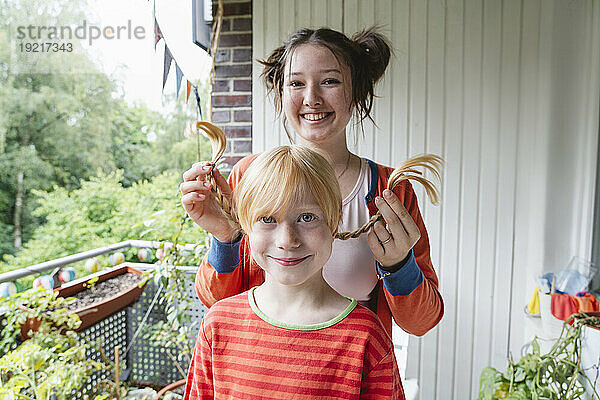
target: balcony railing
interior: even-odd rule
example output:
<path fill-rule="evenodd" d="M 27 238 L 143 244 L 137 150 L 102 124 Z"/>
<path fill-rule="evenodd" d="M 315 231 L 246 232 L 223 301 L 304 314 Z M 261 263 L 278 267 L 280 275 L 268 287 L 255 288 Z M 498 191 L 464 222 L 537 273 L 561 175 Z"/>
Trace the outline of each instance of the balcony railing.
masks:
<path fill-rule="evenodd" d="M 175 363 L 176 359 L 187 372 L 187 361 L 176 346 L 156 346 L 142 334 L 141 326 L 150 326 L 160 321 L 166 321 L 165 304 L 160 300 L 164 294 L 150 279 L 137 303 L 122 309 L 84 330 L 80 334 L 84 342 L 93 343 L 100 343 L 107 358 L 114 362 L 114 348 L 119 345 L 122 366 L 121 380 L 131 383 L 161 387 L 182 379 L 182 375 Z M 151 241 L 129 240 L 34 265 L 24 268 L 0 274 L 0 282 L 11 281 L 33 274 L 44 272 L 92 257 L 109 253 L 129 247 L 157 249 L 166 244 Z M 184 273 L 185 278 L 180 286 L 193 304 L 187 312 L 195 324 L 194 339 L 196 335 L 200 321 L 207 310 L 197 298 L 194 287 L 194 278 L 198 267 L 188 266 L 175 266 Z M 91 390 L 104 379 L 113 380 L 106 372 L 94 374 L 75 398 L 82 398 L 82 394 Z M 134 263 L 126 262 L 120 265 L 128 265 L 144 271 L 156 268 L 156 264 Z M 97 350 L 89 351 L 88 358 L 102 362 L 102 355 Z M 195 245 L 178 245 L 179 250 L 194 251 Z"/>
<path fill-rule="evenodd" d="M 122 249 L 131 247 L 138 248 L 158 248 L 165 243 L 155 241 L 129 240 L 114 244 L 75 254 L 33 265 L 16 270 L 7 272 L 0 274 L 0 283 L 8 281 L 12 281 L 30 275 L 47 271 L 96 256 L 110 253 Z M 187 244 L 185 245 L 178 245 L 178 249 L 182 250 L 193 251 L 196 245 Z M 170 246 L 170 243 L 165 244 Z"/>

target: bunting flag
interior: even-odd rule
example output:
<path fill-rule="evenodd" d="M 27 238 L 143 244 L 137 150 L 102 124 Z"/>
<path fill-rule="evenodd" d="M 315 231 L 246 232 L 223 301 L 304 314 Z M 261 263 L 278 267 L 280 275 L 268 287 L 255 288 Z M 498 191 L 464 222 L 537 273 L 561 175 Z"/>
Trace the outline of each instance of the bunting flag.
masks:
<path fill-rule="evenodd" d="M 157 21 L 155 17 L 154 19 L 154 36 L 155 40 L 154 45 L 155 50 L 156 50 L 156 46 L 159 41 L 163 38 L 163 36 Z"/>
<path fill-rule="evenodd" d="M 176 99 L 178 96 L 181 84 L 182 78 L 183 78 L 183 74 L 175 59 L 176 75 Z"/>
<path fill-rule="evenodd" d="M 194 91 L 197 103 L 197 105 L 199 112 L 199 120 L 202 120 L 202 114 L 200 98 L 198 92 L 197 88 L 198 87 L 194 86 Z"/>
<path fill-rule="evenodd" d="M 182 71 L 167 45 L 166 41 L 156 18 L 156 0 L 152 0 L 153 5 L 152 16 L 154 23 L 154 46 L 155 52 L 158 43 L 162 38 L 165 44 L 163 79 L 162 89 L 164 94 L 164 89 L 170 70 L 172 62 L 175 61 L 176 77 L 176 98 L 178 97 L 184 75 Z M 186 79 L 186 103 L 188 103 L 191 92 L 193 88 L 195 94 L 200 120 L 202 119 L 202 115 L 201 102 L 197 87 L 193 85 L 190 81 Z"/>
<path fill-rule="evenodd" d="M 165 84 L 168 76 L 173 58 L 173 57 L 169 49 L 166 45 L 166 42 L 165 44 L 164 64 L 163 77 L 163 83 L 162 87 L 164 92 L 164 90 Z"/>

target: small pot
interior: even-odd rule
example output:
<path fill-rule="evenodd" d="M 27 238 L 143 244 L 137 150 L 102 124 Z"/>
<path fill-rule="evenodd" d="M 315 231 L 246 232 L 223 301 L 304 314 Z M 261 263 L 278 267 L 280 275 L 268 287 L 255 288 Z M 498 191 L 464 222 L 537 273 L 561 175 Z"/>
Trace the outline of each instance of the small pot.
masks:
<path fill-rule="evenodd" d="M 169 391 L 182 386 L 186 384 L 186 379 L 182 379 L 182 380 L 172 383 L 166 386 L 160 390 L 155 398 L 155 400 L 160 400 L 164 394 L 165 394 Z"/>

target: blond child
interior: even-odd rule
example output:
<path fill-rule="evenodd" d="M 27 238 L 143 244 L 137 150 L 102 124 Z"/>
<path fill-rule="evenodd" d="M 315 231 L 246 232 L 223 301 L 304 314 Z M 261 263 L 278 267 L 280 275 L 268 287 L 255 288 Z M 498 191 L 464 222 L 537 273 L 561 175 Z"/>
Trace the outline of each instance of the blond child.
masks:
<path fill-rule="evenodd" d="M 251 164 L 234 192 L 234 212 L 229 212 L 247 235 L 252 257 L 264 272 L 264 283 L 240 294 L 216 302 L 204 316 L 188 374 L 185 399 L 313 399 L 404 399 L 404 394 L 394 354 L 392 341 L 378 318 L 372 311 L 337 293 L 324 280 L 321 270 L 331 255 L 332 244 L 341 219 L 342 201 L 338 183 L 332 168 L 324 158 L 312 150 L 295 146 L 283 146 L 262 154 Z"/>

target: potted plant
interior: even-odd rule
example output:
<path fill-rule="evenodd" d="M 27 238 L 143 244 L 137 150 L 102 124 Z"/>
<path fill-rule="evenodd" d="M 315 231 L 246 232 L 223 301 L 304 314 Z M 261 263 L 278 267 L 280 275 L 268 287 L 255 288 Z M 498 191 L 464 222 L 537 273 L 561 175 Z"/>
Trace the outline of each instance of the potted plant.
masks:
<path fill-rule="evenodd" d="M 600 361 L 600 312 L 590 312 L 588 313 L 582 313 L 577 317 L 582 324 L 581 343 L 581 369 L 585 372 L 585 377 L 581 377 L 582 382 L 588 393 L 593 393 L 599 389 L 598 372 L 598 365 Z M 596 399 L 600 399 L 599 395 Z"/>
<path fill-rule="evenodd" d="M 536 337 L 532 342 L 532 352 L 524 356 L 517 362 L 513 361 L 511 356 L 506 371 L 501 372 L 491 367 L 486 367 L 482 372 L 480 378 L 480 385 L 479 400 L 511 399 L 567 400 L 581 399 L 586 391 L 580 380 L 588 381 L 581 363 L 582 357 L 582 332 L 585 326 L 592 323 L 600 325 L 600 319 L 582 314 L 571 316 L 563 325 L 562 332 L 548 353 L 542 354 Z M 600 398 L 597 392 L 592 388 L 595 398 Z M 596 365 L 593 375 L 598 374 L 598 366 Z"/>
<path fill-rule="evenodd" d="M 150 276 L 144 274 L 139 270 L 125 264 L 121 264 L 113 268 L 107 269 L 70 282 L 66 285 L 56 289 L 60 297 L 73 297 L 78 300 L 68 306 L 71 311 L 79 316 L 81 324 L 76 331 L 80 331 L 133 303 L 139 299 Z"/>
<path fill-rule="evenodd" d="M 55 327 L 61 327 L 68 330 L 75 330 L 80 326 L 81 322 L 76 314 L 71 313 L 66 307 L 72 300 L 61 298 L 56 291 L 47 291 L 42 288 L 37 288 L 18 293 L 7 298 L 0 298 L 0 315 L 2 328 L 0 342 L 0 355 L 4 355 L 15 347 L 16 341 L 21 338 L 25 339 L 29 336 L 27 332 L 38 330 L 41 325 L 42 321 Z"/>
<path fill-rule="evenodd" d="M 90 360 L 86 355 L 89 345 L 83 343 L 74 330 L 82 324 L 77 315 L 69 312 L 64 306 L 72 301 L 58 297 L 58 293 L 40 289 L 36 290 L 32 289 L 0 300 L 0 307 L 2 315 L 2 334 L 0 366 L 0 398 L 46 400 L 52 398 L 59 400 L 70 399 L 74 391 L 79 390 L 93 373 L 106 368 L 104 364 Z M 28 332 L 30 338 L 19 344 L 21 327 L 27 319 L 35 319 L 39 321 L 36 332 Z M 96 396 L 95 399 L 100 400 L 102 396 Z"/>
<path fill-rule="evenodd" d="M 68 298 L 69 301 L 59 302 L 65 309 L 64 314 L 76 314 L 81 322 L 75 330 L 79 332 L 127 306 L 135 302 L 140 296 L 149 277 L 138 270 L 126 265 L 120 265 L 116 267 L 98 272 L 68 283 L 67 285 L 54 289 L 56 295 L 53 300 L 56 304 L 58 298 Z M 21 324 L 21 336 L 26 339 L 30 330 L 36 331 L 40 324 L 40 316 L 33 312 L 28 312 L 29 317 Z M 20 309 L 26 312 L 27 304 L 19 304 Z"/>

